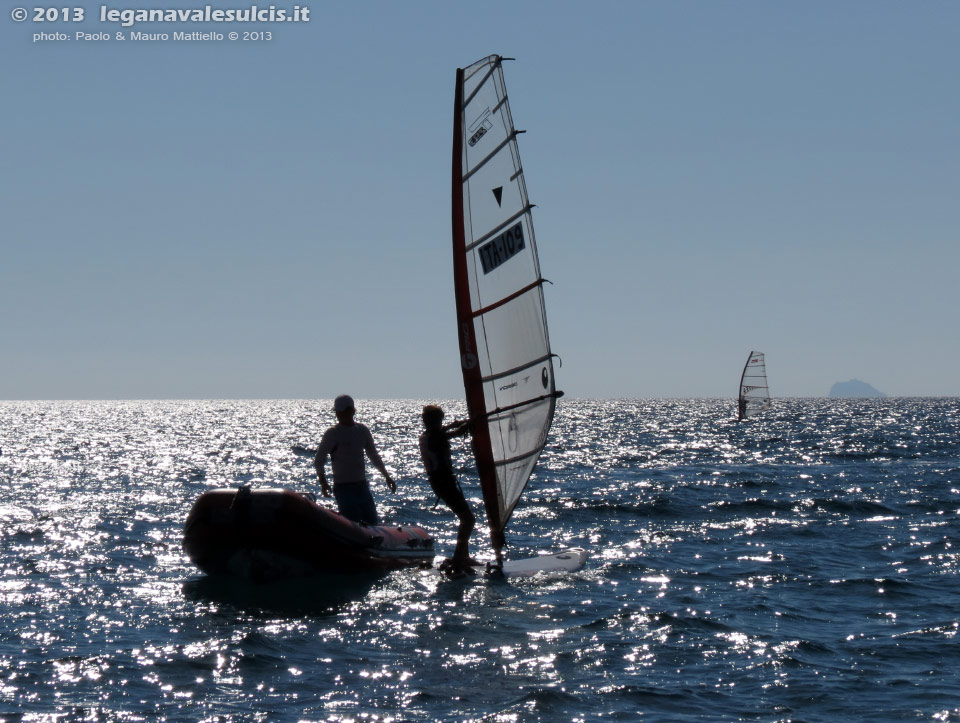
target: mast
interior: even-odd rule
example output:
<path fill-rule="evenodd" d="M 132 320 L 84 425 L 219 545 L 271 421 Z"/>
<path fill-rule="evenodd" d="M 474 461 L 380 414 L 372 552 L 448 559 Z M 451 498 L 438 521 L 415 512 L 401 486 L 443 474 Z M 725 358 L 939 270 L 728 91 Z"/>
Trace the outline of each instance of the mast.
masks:
<path fill-rule="evenodd" d="M 486 411 L 481 370 L 478 362 L 477 343 L 470 292 L 464 218 L 463 167 L 464 114 L 463 95 L 464 69 L 458 67 L 456 80 L 452 160 L 452 225 L 454 280 L 460 354 L 468 414 L 472 426 L 473 447 L 494 550 L 498 564 L 502 563 L 503 529 L 505 522 L 500 521 L 496 473 L 489 430 L 484 418 Z"/>
<path fill-rule="evenodd" d="M 744 385 L 749 365 L 753 355 L 753 351 L 751 350 L 745 363 L 742 373 L 738 389 L 738 421 L 742 421 L 746 415 L 746 401 Z"/>

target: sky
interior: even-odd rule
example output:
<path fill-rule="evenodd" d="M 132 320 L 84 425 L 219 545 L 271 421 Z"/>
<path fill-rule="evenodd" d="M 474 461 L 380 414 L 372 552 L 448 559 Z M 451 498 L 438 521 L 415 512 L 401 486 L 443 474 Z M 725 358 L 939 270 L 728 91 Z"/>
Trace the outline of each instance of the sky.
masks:
<path fill-rule="evenodd" d="M 14 20 L 11 0 L 0 24 L 0 399 L 330 398 L 344 391 L 361 398 L 462 398 L 451 273 L 450 160 L 455 69 L 494 53 L 512 58 L 505 73 L 533 210 L 553 349 L 561 357 L 557 386 L 574 398 L 733 397 L 749 351 L 764 351 L 772 397 L 825 397 L 833 383 L 857 377 L 891 396 L 960 396 L 960 184 L 959 3 L 952 0 L 656 1 L 570 0 L 302 0 L 309 22 L 139 24 L 131 28 L 100 19 L 101 8 L 246 8 L 228 0 L 76 0 L 85 20 L 76 22 Z M 266 40 L 174 41 L 177 32 L 269 32 Z M 130 31 L 171 34 L 171 40 L 133 40 Z M 75 32 L 104 33 L 110 40 L 75 40 Z M 70 40 L 33 39 L 36 33 L 62 34 Z"/>

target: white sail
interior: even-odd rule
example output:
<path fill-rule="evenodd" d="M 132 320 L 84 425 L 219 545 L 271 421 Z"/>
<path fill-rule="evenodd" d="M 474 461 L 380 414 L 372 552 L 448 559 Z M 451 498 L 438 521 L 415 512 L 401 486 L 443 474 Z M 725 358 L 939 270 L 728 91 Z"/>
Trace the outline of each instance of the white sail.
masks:
<path fill-rule="evenodd" d="M 505 527 L 538 460 L 552 422 L 557 393 L 545 313 L 541 274 L 527 191 L 502 71 L 502 57 L 493 55 L 457 71 L 453 152 L 453 236 L 454 272 L 462 367 L 469 414 L 473 422 L 474 448 L 493 545 L 499 560 Z"/>
<path fill-rule="evenodd" d="M 764 354 L 760 352 L 751 351 L 745 364 L 740 383 L 738 402 L 738 419 L 745 419 L 750 418 L 769 408 L 771 404 L 769 395 Z"/>

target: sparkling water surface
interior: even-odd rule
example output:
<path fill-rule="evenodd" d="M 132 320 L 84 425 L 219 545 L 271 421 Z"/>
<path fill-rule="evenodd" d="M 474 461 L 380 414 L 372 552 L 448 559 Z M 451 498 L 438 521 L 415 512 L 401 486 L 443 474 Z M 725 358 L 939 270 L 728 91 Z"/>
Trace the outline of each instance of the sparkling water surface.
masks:
<path fill-rule="evenodd" d="M 258 587 L 206 578 L 181 553 L 182 524 L 193 501 L 207 488 L 248 483 L 318 492 L 309 451 L 333 420 L 328 401 L 0 402 L 0 714 L 2 721 L 456 721 L 745 720 L 755 721 L 960 720 L 960 583 L 958 577 L 960 490 L 960 399 L 778 400 L 763 419 L 738 425 L 732 400 L 563 400 L 538 469 L 510 524 L 508 557 L 580 545 L 592 552 L 583 572 L 521 580 L 448 580 L 428 570 L 401 570 L 382 576 L 331 576 Z M 441 553 L 453 551 L 456 522 L 425 484 L 417 448 L 421 401 L 358 401 L 358 419 L 368 424 L 400 487 L 396 496 L 369 470 L 384 519 L 421 524 L 437 536 Z M 466 494 L 480 514 L 480 495 L 466 446 L 453 442 Z M 479 556 L 490 555 L 485 531 L 479 525 L 472 542 Z M 447 412 L 463 415 L 463 406 L 450 401 Z"/>

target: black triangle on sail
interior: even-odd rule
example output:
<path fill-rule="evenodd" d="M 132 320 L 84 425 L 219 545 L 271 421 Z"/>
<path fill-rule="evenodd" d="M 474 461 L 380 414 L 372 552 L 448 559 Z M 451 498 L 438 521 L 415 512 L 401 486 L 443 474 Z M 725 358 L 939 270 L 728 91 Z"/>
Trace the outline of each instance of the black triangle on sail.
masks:
<path fill-rule="evenodd" d="M 502 205 L 502 199 L 503 187 L 499 185 L 499 187 L 492 189 L 492 191 L 497 201 L 498 207 Z"/>

